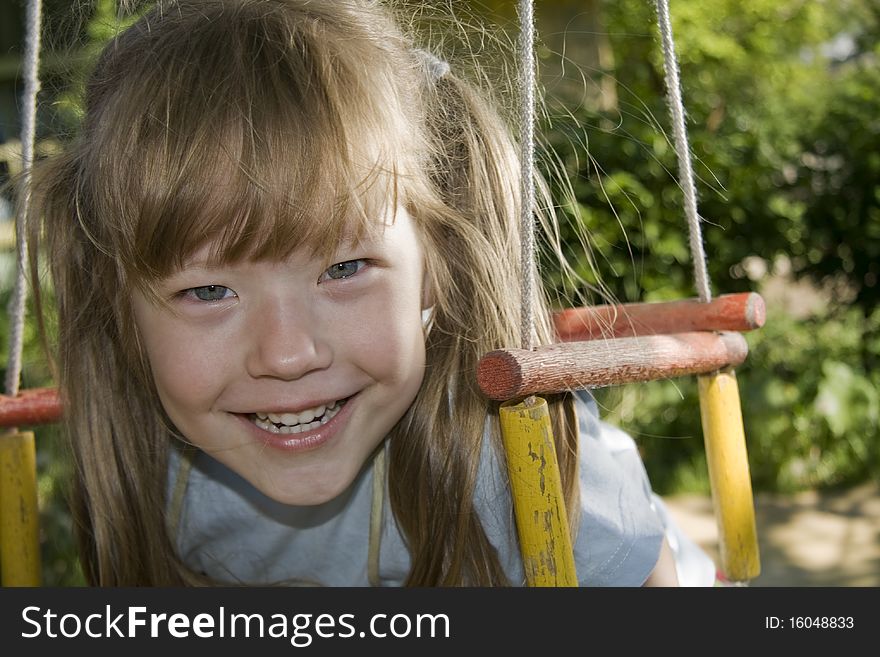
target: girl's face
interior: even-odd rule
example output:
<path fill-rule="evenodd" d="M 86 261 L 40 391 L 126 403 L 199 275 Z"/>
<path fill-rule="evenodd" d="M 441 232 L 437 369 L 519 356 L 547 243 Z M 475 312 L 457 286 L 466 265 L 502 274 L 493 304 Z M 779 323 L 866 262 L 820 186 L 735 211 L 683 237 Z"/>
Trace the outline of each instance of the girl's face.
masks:
<path fill-rule="evenodd" d="M 156 305 L 139 291 L 132 296 L 135 318 L 152 370 L 158 394 L 169 417 L 185 438 L 233 470 L 269 497 L 283 503 L 305 505 L 324 503 L 345 491 L 376 447 L 413 402 L 424 375 L 425 351 L 421 314 L 425 299 L 423 254 L 410 216 L 399 208 L 392 223 L 359 243 L 340 245 L 329 269 L 303 249 L 281 262 L 253 261 L 215 267 L 207 266 L 208 247 L 197 253 L 183 269 L 160 282 L 159 292 L 169 306 Z"/>

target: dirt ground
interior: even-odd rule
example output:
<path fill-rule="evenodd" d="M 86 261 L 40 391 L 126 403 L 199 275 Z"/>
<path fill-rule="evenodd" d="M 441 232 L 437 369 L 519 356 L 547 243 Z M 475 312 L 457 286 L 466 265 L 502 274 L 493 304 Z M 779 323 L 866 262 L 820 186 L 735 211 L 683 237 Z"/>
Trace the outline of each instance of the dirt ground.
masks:
<path fill-rule="evenodd" d="M 761 563 L 761 575 L 748 584 L 756 587 L 805 586 L 850 587 L 880 587 L 880 484 L 870 483 L 845 491 L 827 493 L 806 492 L 791 496 L 758 494 L 755 498 L 756 521 Z M 708 497 L 685 495 L 664 498 L 672 514 L 689 536 L 702 547 L 720 564 L 718 549 L 718 534 L 711 501 Z"/>

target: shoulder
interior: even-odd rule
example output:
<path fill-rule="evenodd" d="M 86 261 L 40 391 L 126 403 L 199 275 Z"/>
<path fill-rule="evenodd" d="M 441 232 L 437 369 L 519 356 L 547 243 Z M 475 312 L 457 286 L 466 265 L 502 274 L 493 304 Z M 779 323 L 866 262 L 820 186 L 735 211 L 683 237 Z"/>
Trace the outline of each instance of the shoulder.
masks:
<path fill-rule="evenodd" d="M 626 432 L 600 419 L 596 402 L 587 392 L 577 393 L 577 405 L 580 434 L 579 446 L 580 524 L 574 547 L 579 580 L 589 585 L 641 586 L 656 565 L 664 533 L 663 521 L 657 512 L 649 479 L 634 441 Z"/>
<path fill-rule="evenodd" d="M 631 436 L 619 428 L 600 419 L 597 404 L 587 393 L 583 393 L 579 406 L 582 505 L 590 505 L 589 501 L 582 500 L 584 495 L 595 495 L 598 487 L 608 485 L 609 472 L 616 469 L 623 473 L 618 480 L 631 482 L 629 491 L 631 521 L 644 523 L 641 532 L 633 532 L 633 547 L 641 551 L 640 564 L 655 564 L 657 555 L 652 545 L 660 536 L 665 537 L 672 551 L 681 586 L 713 586 L 715 581 L 715 565 L 711 558 L 685 533 L 668 511 L 661 497 L 654 493 L 636 444 Z M 613 467 L 606 464 L 609 460 L 613 462 Z M 605 468 L 599 467 L 602 462 L 606 462 Z"/>

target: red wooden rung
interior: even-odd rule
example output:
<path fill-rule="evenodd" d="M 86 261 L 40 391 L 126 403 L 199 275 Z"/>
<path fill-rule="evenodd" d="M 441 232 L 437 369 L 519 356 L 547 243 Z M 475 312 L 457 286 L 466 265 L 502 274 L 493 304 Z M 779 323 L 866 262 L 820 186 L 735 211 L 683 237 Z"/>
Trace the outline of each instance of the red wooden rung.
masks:
<path fill-rule="evenodd" d="M 477 367 L 477 382 L 484 394 L 490 398 L 501 401 L 542 393 L 550 394 L 570 390 L 648 381 L 711 372 L 722 368 L 741 364 L 747 356 L 748 346 L 740 332 L 691 332 L 666 335 L 641 336 L 574 342 L 564 342 L 538 347 L 530 351 L 518 349 L 496 350 L 482 357 Z"/>
<path fill-rule="evenodd" d="M 721 295 L 706 303 L 691 299 L 663 302 L 614 305 L 601 305 L 561 310 L 555 313 L 553 318 L 558 337 L 562 342 L 680 333 L 698 331 L 748 331 L 762 327 L 766 317 L 764 300 L 759 294 L 753 292 Z"/>
<path fill-rule="evenodd" d="M 56 388 L 47 387 L 24 390 L 14 397 L 0 394 L 0 426 L 6 427 L 35 425 L 53 423 L 60 419 L 62 412 L 62 405 Z"/>

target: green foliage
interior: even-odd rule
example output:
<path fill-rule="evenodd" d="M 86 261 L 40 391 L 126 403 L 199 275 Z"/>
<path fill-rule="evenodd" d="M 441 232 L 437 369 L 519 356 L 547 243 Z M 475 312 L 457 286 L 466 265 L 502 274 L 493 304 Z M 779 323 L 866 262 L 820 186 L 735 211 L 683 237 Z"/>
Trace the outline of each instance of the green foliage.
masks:
<path fill-rule="evenodd" d="M 75 39 L 74 51 L 69 55 L 69 64 L 62 69 L 63 74 L 60 79 L 53 81 L 53 85 L 57 90 L 52 101 L 53 116 L 51 120 L 55 131 L 62 134 L 75 134 L 83 116 L 83 106 L 82 102 L 88 73 L 92 68 L 103 46 L 119 32 L 134 22 L 141 12 L 131 15 L 123 15 L 119 13 L 116 0 L 93 0 L 84 21 L 79 37 Z M 58 10 L 63 17 L 65 11 L 70 11 L 71 7 L 63 7 Z"/>
<path fill-rule="evenodd" d="M 825 114 L 813 125 L 793 188 L 799 199 L 809 199 L 803 219 L 810 229 L 810 249 L 800 266 L 817 281 L 842 272 L 856 290 L 855 302 L 865 308 L 873 308 L 880 300 L 880 134 L 878 91 L 880 87 L 879 45 L 874 45 L 870 55 L 839 72 L 835 95 L 829 100 Z"/>
<path fill-rule="evenodd" d="M 751 342 L 751 358 L 761 366 L 746 370 L 742 378 L 743 400 L 750 422 L 753 478 L 761 487 L 794 490 L 857 483 L 880 473 L 880 449 L 877 442 L 880 433 L 880 374 L 865 368 L 863 336 L 876 334 L 880 326 L 880 311 L 866 317 L 858 307 L 840 307 L 800 320 L 779 312 L 768 317 L 768 325 L 756 334 Z"/>
<path fill-rule="evenodd" d="M 801 278 L 813 281 L 802 295 L 820 297 L 818 307 L 807 312 L 776 294 L 766 326 L 748 337 L 752 353 L 739 375 L 754 485 L 761 489 L 789 490 L 844 484 L 880 476 L 878 402 L 880 351 L 876 306 L 880 292 L 880 86 L 880 8 L 867 0 L 807 4 L 798 0 L 760 0 L 745 4 L 732 0 L 673 4 L 672 15 L 696 174 L 706 250 L 715 294 L 755 289 L 757 282 L 772 296 L 779 282 L 791 289 Z M 548 145 L 575 179 L 574 196 L 562 205 L 563 235 L 570 239 L 568 255 L 589 286 L 606 288 L 610 297 L 626 301 L 655 300 L 695 296 L 675 155 L 668 125 L 662 62 L 652 3 L 603 2 L 602 17 L 614 53 L 615 109 L 558 98 L 546 127 Z M 679 379 L 599 393 L 609 416 L 637 436 L 655 485 L 666 493 L 686 488 L 708 490 L 695 384 Z M 789 272 L 753 273 L 749 264 L 785 262 Z M 585 230 L 591 235 L 587 252 L 572 237 Z M 544 263 L 550 283 L 562 285 L 549 260 Z"/>

